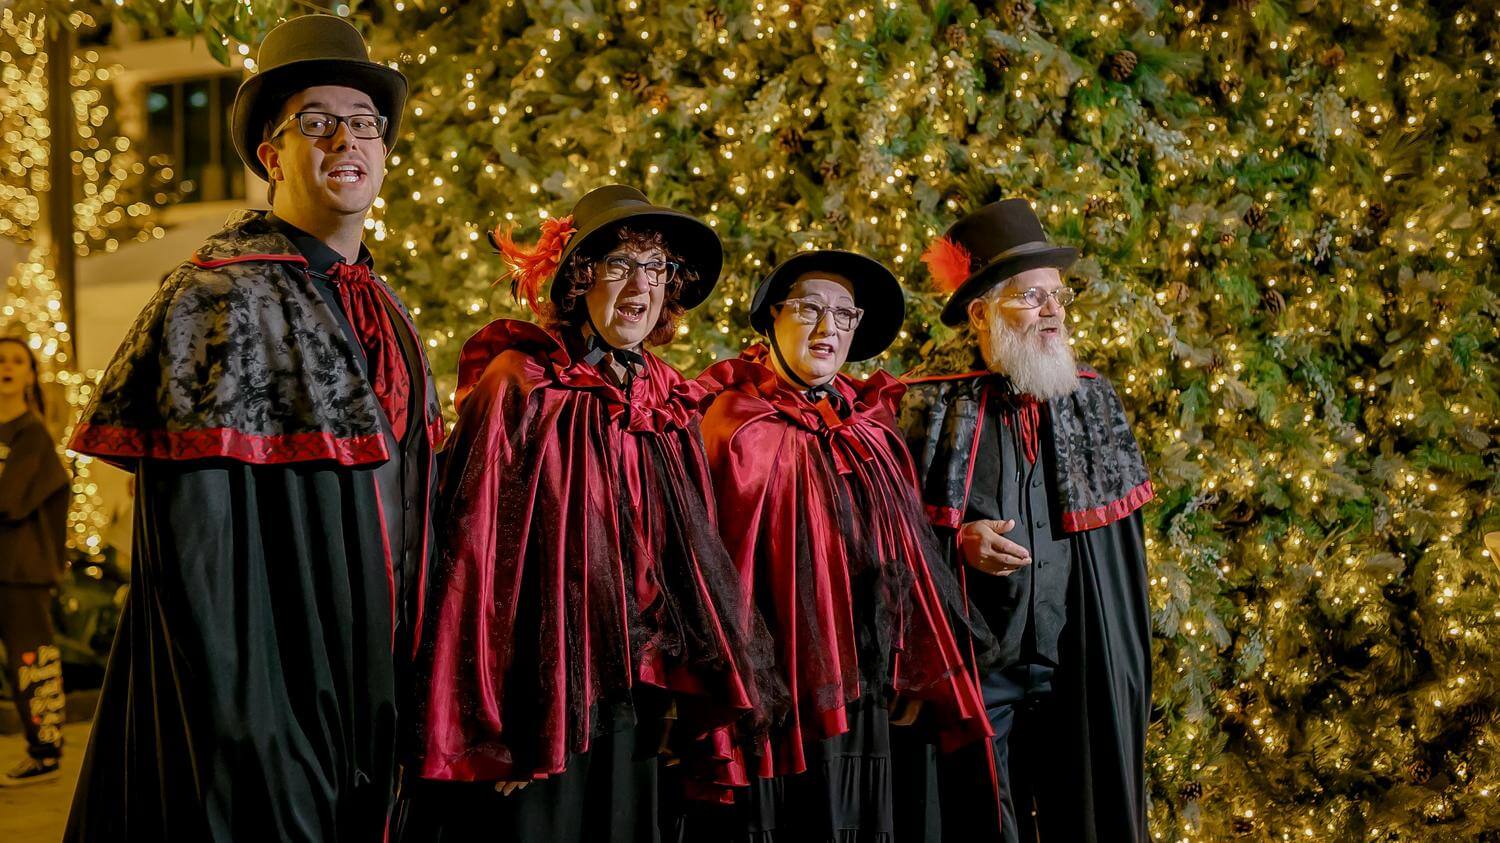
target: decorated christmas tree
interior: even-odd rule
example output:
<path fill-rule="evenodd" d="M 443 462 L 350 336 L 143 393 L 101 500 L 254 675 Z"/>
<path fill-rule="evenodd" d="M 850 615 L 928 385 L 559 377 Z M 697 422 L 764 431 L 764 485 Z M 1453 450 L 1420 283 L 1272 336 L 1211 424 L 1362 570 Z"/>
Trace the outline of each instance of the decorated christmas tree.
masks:
<path fill-rule="evenodd" d="M 483 235 L 497 226 L 525 239 L 590 187 L 621 180 L 712 222 L 729 251 L 724 280 L 663 355 L 691 372 L 751 342 L 745 301 L 762 272 L 800 248 L 849 247 L 888 261 L 911 292 L 906 335 L 880 363 L 897 370 L 952 354 L 954 335 L 936 322 L 941 301 L 916 257 L 958 214 L 1003 196 L 1030 198 L 1054 237 L 1084 250 L 1073 280 L 1084 292 L 1070 312 L 1078 354 L 1114 380 L 1134 418 L 1160 499 L 1148 509 L 1155 639 L 1155 714 L 1149 740 L 1152 833 L 1164 840 L 1500 840 L 1499 589 L 1481 534 L 1500 526 L 1492 501 L 1497 484 L 1496 186 L 1497 11 L 1490 3 L 1284 0 L 947 3 L 762 0 L 709 3 L 396 0 L 334 9 L 363 23 L 378 52 L 410 76 L 413 94 L 368 241 L 414 311 L 435 368 L 451 386 L 461 341 L 493 317 L 523 316 Z M 228 48 L 232 38 L 253 42 L 288 5 L 142 0 L 125 5 Z"/>

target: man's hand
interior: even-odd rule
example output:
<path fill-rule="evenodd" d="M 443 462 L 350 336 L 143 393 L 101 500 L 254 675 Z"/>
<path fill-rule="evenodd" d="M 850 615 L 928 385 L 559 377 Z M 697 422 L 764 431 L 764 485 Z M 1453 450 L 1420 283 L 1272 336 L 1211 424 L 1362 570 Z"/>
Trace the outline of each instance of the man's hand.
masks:
<path fill-rule="evenodd" d="M 507 797 L 519 791 L 529 784 L 529 780 L 523 780 L 521 781 L 507 781 L 497 782 L 494 786 L 496 791 Z"/>
<path fill-rule="evenodd" d="M 966 563 L 979 571 L 996 576 L 1007 576 L 1032 563 L 1029 552 L 1022 546 L 1008 539 L 1003 535 L 1015 527 L 1015 520 L 981 520 L 966 523 L 961 526 L 958 533 L 959 550 Z"/>

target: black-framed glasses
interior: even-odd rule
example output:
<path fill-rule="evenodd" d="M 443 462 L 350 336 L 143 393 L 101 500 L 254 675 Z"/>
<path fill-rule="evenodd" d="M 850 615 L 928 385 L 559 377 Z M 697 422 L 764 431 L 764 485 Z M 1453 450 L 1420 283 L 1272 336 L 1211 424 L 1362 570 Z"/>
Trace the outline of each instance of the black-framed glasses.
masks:
<path fill-rule="evenodd" d="M 641 270 L 650 286 L 655 287 L 671 282 L 675 278 L 679 268 L 679 263 L 663 259 L 654 259 L 646 261 L 638 261 L 622 255 L 610 255 L 600 260 L 604 268 L 603 276 L 605 281 L 611 283 L 619 282 L 631 277 L 637 269 Z"/>
<path fill-rule="evenodd" d="M 1027 309 L 1036 309 L 1042 307 L 1046 302 L 1048 298 L 1052 298 L 1060 307 L 1067 307 L 1077 299 L 1077 292 L 1070 288 L 1062 287 L 1049 292 L 1041 288 L 1033 287 L 1018 293 L 1014 293 L 1002 296 L 1005 300 L 1018 302 Z"/>
<path fill-rule="evenodd" d="M 389 121 L 385 116 L 374 114 L 339 115 L 317 111 L 305 111 L 292 114 L 276 127 L 271 134 L 272 139 L 278 136 L 292 123 L 296 122 L 301 133 L 308 138 L 330 138 L 336 134 L 340 123 L 347 124 L 352 135 L 360 139 L 379 139 L 383 137 Z"/>
<path fill-rule="evenodd" d="M 864 314 L 864 309 L 826 305 L 807 299 L 788 299 L 775 306 L 779 308 L 789 308 L 797 322 L 807 325 L 815 325 L 821 322 L 825 314 L 831 315 L 836 328 L 841 331 L 851 331 L 858 325 Z"/>

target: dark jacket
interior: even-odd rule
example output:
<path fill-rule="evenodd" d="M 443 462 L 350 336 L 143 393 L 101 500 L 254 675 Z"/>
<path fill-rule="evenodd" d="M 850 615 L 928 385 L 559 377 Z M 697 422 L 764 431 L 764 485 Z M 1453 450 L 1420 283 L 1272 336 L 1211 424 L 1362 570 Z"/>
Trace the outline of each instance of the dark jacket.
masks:
<path fill-rule="evenodd" d="M 0 426 L 0 584 L 55 585 L 63 569 L 69 499 L 69 477 L 57 456 L 55 442 L 41 418 L 28 412 Z"/>

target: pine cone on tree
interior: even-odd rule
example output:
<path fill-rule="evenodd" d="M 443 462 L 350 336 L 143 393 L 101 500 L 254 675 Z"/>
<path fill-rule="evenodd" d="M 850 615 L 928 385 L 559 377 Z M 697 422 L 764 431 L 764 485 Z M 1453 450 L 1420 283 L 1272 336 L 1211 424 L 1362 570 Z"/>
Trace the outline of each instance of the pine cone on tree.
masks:
<path fill-rule="evenodd" d="M 1382 203 L 1373 202 L 1368 209 L 1367 220 L 1370 228 L 1378 231 L 1383 228 L 1390 218 L 1390 214 L 1388 210 Z"/>
<path fill-rule="evenodd" d="M 1267 213 L 1264 207 L 1258 204 L 1252 204 L 1246 211 L 1242 218 L 1246 225 L 1253 230 L 1259 231 L 1265 223 L 1267 219 Z"/>
<path fill-rule="evenodd" d="M 1472 727 L 1480 727 L 1492 721 L 1495 717 L 1495 709 L 1479 703 L 1467 703 L 1457 709 L 1455 715 L 1460 721 Z"/>
<path fill-rule="evenodd" d="M 1179 791 L 1179 796 L 1185 801 L 1196 801 L 1203 795 L 1203 785 L 1199 782 L 1189 782 L 1182 785 Z"/>
<path fill-rule="evenodd" d="M 954 24 L 945 28 L 943 32 L 943 38 L 948 47 L 953 50 L 962 50 L 967 44 L 968 36 L 967 29 L 960 25 Z"/>
<path fill-rule="evenodd" d="M 670 98 L 664 85 L 651 85 L 645 89 L 642 96 L 644 103 L 650 107 L 654 107 L 659 111 L 666 111 L 670 104 Z"/>
<path fill-rule="evenodd" d="M 1278 315 L 1282 313 L 1285 309 L 1286 304 L 1284 296 L 1278 291 L 1274 289 L 1269 289 L 1262 294 L 1262 303 L 1265 309 L 1270 313 Z"/>
<path fill-rule="evenodd" d="M 848 219 L 847 214 L 841 209 L 836 208 L 826 212 L 825 217 L 826 222 L 832 227 L 837 228 L 842 226 Z"/>
<path fill-rule="evenodd" d="M 1432 778 L 1433 772 L 1432 766 L 1424 760 L 1418 759 L 1407 766 L 1406 773 L 1410 781 L 1415 784 L 1421 785 L 1426 783 Z"/>
<path fill-rule="evenodd" d="M 648 80 L 640 73 L 633 71 L 626 71 L 619 74 L 618 79 L 620 86 L 634 94 L 640 95 L 646 89 L 649 84 Z"/>
<path fill-rule="evenodd" d="M 1324 67 L 1332 69 L 1342 65 L 1346 56 L 1345 52 L 1340 45 L 1335 44 L 1320 54 L 1319 61 Z"/>
<path fill-rule="evenodd" d="M 841 163 L 836 159 L 826 159 L 819 164 L 818 169 L 825 183 L 835 181 L 841 176 L 843 171 Z"/>
<path fill-rule="evenodd" d="M 1138 57 L 1133 51 L 1123 50 L 1113 54 L 1107 59 L 1103 69 L 1106 75 L 1111 79 L 1117 82 L 1125 82 L 1133 75 L 1138 63 Z"/>
<path fill-rule="evenodd" d="M 724 29 L 727 22 L 727 18 L 724 12 L 716 5 L 710 5 L 703 15 L 704 22 L 710 29 L 715 31 Z"/>
<path fill-rule="evenodd" d="M 1231 829 L 1234 834 L 1241 836 L 1247 836 L 1254 833 L 1256 826 L 1255 822 L 1252 818 L 1246 817 L 1235 817 L 1231 823 Z"/>

